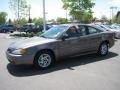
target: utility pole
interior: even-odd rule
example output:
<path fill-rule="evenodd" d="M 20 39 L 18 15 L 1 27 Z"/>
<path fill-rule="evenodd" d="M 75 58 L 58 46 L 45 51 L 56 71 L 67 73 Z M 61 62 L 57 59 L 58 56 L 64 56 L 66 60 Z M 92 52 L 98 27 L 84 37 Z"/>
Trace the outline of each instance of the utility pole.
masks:
<path fill-rule="evenodd" d="M 18 15 L 18 22 L 19 20 L 19 16 L 20 18 L 19 12 L 19 8 L 20 4 L 19 6 L 20 0 L 18 0 L 18 13 L 17 11 Z"/>
<path fill-rule="evenodd" d="M 31 23 L 32 22 L 31 17 L 31 5 L 29 5 L 29 18 L 28 22 Z"/>
<path fill-rule="evenodd" d="M 43 23 L 44 31 L 46 31 L 46 21 L 45 8 L 45 0 L 43 0 Z"/>
<path fill-rule="evenodd" d="M 66 10 L 66 23 L 68 23 L 68 18 L 67 13 L 68 15 L 68 10 L 66 8 L 65 12 Z"/>
<path fill-rule="evenodd" d="M 114 6 L 110 7 L 111 11 L 111 20 L 113 19 L 114 15 L 114 10 L 118 9 L 116 8 L 118 7 L 112 7 Z M 113 22 L 114 21 L 112 21 L 112 22 Z"/>

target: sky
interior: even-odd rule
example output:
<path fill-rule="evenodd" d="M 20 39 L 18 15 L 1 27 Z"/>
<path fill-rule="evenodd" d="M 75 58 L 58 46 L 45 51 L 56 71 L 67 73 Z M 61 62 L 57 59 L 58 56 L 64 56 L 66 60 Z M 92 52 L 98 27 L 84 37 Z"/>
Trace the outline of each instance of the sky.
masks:
<path fill-rule="evenodd" d="M 114 14 L 116 14 L 117 11 L 120 10 L 120 0 L 93 0 L 94 3 L 95 1 L 95 5 L 93 9 L 92 7 L 94 17 L 101 18 L 101 16 L 105 15 L 106 16 L 109 18 L 111 17 L 111 12 L 110 8 L 111 6 L 118 7 L 118 8 L 114 10 Z M 54 19 L 58 18 L 56 17 L 61 17 L 65 18 L 66 16 L 66 11 L 62 8 L 63 4 L 61 1 L 62 0 L 45 0 L 46 2 L 46 16 L 47 20 Z M 42 0 L 27 0 L 27 3 L 31 5 L 31 16 L 32 18 L 37 17 L 42 17 L 43 15 L 43 11 Z M 3 11 L 7 12 L 8 14 L 8 18 L 14 19 L 16 17 L 12 14 L 14 13 L 9 9 L 9 0 L 0 0 L 0 12 Z M 69 15 L 68 16 L 69 18 Z"/>

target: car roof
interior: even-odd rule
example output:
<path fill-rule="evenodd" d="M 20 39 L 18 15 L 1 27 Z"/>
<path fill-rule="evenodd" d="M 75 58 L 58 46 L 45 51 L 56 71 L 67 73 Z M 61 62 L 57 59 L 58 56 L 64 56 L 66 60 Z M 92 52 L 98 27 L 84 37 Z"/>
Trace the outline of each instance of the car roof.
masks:
<path fill-rule="evenodd" d="M 86 26 L 93 26 L 90 24 L 82 24 L 76 23 L 78 24 L 74 23 L 70 23 L 72 24 L 59 24 L 62 26 L 68 26 L 68 27 L 81 25 Z M 58 24 L 58 26 L 59 26 L 59 25 Z"/>

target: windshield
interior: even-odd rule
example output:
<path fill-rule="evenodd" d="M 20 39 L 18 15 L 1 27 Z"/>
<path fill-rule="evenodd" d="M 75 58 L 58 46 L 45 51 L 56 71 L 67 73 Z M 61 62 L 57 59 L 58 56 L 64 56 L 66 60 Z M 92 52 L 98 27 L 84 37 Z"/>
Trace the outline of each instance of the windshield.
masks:
<path fill-rule="evenodd" d="M 41 37 L 53 39 L 55 39 L 65 31 L 68 27 L 69 26 L 57 26 L 50 28 L 50 29 L 42 34 Z"/>

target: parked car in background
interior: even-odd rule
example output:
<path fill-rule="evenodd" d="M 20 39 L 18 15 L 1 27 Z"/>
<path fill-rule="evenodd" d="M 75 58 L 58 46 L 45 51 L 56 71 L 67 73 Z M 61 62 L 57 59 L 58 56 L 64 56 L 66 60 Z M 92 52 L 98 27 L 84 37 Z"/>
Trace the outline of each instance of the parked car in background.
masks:
<path fill-rule="evenodd" d="M 102 29 L 102 30 L 107 31 L 113 31 L 110 29 L 112 29 L 109 25 L 97 24 L 93 25 L 95 26 Z"/>
<path fill-rule="evenodd" d="M 13 32 L 17 30 L 15 29 L 17 29 L 15 25 L 9 24 L 3 24 L 5 25 L 1 25 L 0 28 L 0 32 L 2 33 Z"/>
<path fill-rule="evenodd" d="M 91 25 L 89 25 L 83 24 L 85 25 L 79 24 L 65 24 L 63 25 L 59 25 L 51 28 L 47 31 L 45 32 L 41 35 L 40 36 L 27 39 L 19 41 L 14 43 L 9 46 L 6 52 L 7 59 L 8 59 L 10 63 L 17 65 L 24 64 L 34 64 L 37 68 L 44 69 L 48 68 L 49 67 L 56 61 L 61 59 L 62 58 L 74 56 L 79 55 L 83 55 L 92 53 L 96 53 L 101 56 L 104 56 L 108 54 L 108 50 L 114 45 L 114 33 L 112 32 L 105 32 L 102 30 L 98 28 Z"/>
<path fill-rule="evenodd" d="M 28 23 L 24 25 L 19 28 L 19 31 L 22 32 L 30 32 L 31 29 L 31 31 L 35 28 L 35 24 L 33 23 Z"/>
<path fill-rule="evenodd" d="M 115 38 L 118 38 L 116 39 L 120 38 L 120 28 L 117 26 L 104 25 L 94 25 L 99 28 L 100 28 L 104 31 L 111 31 L 115 33 Z"/>
<path fill-rule="evenodd" d="M 22 26 L 19 28 L 20 33 L 21 32 L 30 32 L 28 33 L 33 32 L 42 32 L 43 30 L 43 25 L 39 25 L 29 24 L 30 25 L 27 24 Z M 50 29 L 52 27 L 50 25 L 46 25 L 46 30 Z"/>
<path fill-rule="evenodd" d="M 118 39 L 120 39 L 120 25 L 111 25 L 112 30 L 113 29 L 115 33 L 115 37 Z"/>
<path fill-rule="evenodd" d="M 44 31 L 44 26 L 42 25 L 38 25 L 38 28 L 37 29 L 42 32 L 44 32 L 43 29 Z M 53 27 L 52 25 L 48 25 L 47 23 L 46 27 L 46 31 L 47 30 Z"/>

